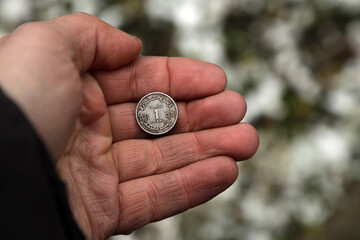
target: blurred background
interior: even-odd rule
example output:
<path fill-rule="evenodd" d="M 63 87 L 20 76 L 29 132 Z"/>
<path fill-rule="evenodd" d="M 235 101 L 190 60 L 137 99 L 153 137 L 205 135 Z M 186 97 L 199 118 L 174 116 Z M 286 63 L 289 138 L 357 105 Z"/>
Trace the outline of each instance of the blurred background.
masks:
<path fill-rule="evenodd" d="M 251 161 L 239 163 L 239 179 L 230 189 L 206 204 L 169 219 L 149 225 L 128 236 L 121 236 L 112 239 L 137 240 L 278 240 L 360 240 L 360 39 L 360 0 L 143 0 L 0 0 L 0 35 L 7 34 L 23 22 L 44 20 L 79 11 L 90 13 L 117 27 L 142 39 L 144 44 L 143 55 L 182 56 L 212 62 L 222 67 L 228 75 L 228 88 L 240 92 L 248 102 L 248 112 L 244 121 L 249 122 L 258 129 L 261 140 L 260 150 Z"/>

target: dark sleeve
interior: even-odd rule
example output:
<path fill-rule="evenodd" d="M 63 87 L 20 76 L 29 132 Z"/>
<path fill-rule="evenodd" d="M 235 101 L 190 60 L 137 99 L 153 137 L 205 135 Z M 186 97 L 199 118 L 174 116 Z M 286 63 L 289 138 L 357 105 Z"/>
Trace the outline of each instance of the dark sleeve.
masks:
<path fill-rule="evenodd" d="M 0 88 L 0 239 L 84 239 L 83 235 L 77 226 L 75 221 L 72 216 L 66 196 L 64 185 L 57 176 L 54 166 L 46 149 L 29 122 L 25 116 L 13 102 L 6 97 Z"/>

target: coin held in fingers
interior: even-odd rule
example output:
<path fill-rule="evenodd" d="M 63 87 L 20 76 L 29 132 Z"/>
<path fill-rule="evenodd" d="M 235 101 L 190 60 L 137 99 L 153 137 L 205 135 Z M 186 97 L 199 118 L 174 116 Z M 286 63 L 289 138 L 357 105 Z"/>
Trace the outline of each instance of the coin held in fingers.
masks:
<path fill-rule="evenodd" d="M 139 126 L 146 132 L 153 135 L 159 135 L 164 134 L 170 131 L 175 125 L 177 121 L 178 117 L 178 110 L 175 101 L 169 96 L 163 93 L 159 92 L 153 92 L 144 96 L 138 103 L 136 109 L 136 119 Z"/>

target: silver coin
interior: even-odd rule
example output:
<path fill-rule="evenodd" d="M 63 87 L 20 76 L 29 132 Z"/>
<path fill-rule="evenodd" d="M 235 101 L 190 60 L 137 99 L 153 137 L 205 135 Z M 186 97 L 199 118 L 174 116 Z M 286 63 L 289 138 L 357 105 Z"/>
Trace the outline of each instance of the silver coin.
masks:
<path fill-rule="evenodd" d="M 169 96 L 163 93 L 159 92 L 153 92 L 144 96 L 138 103 L 136 109 L 136 119 L 139 126 L 146 132 L 150 134 L 157 135 L 165 134 L 171 130 L 175 125 L 177 121 L 178 117 L 178 110 L 175 101 Z"/>

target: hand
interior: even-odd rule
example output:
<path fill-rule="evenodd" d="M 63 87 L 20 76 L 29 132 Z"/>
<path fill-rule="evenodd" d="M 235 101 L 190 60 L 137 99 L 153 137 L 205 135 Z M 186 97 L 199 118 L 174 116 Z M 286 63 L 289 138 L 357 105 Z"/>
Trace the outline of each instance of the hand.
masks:
<path fill-rule="evenodd" d="M 43 23 L 31 23 L 20 28 L 0 41 L 0 78 L 2 88 L 24 111 L 57 161 L 58 172 L 66 184 L 70 204 L 76 220 L 87 237 L 93 239 L 102 239 L 114 234 L 128 233 L 148 223 L 163 219 L 205 202 L 229 187 L 237 179 L 237 161 L 252 157 L 258 146 L 257 132 L 249 124 L 239 123 L 246 112 L 245 100 L 234 91 L 225 91 L 226 77 L 221 69 L 211 64 L 182 58 L 138 57 L 141 47 L 140 41 L 102 22 L 96 18 L 85 14 L 75 14 Z M 146 93 L 160 91 L 168 94 L 177 101 L 179 112 L 178 123 L 168 136 L 150 139 L 137 125 L 134 114 L 137 101 Z"/>

